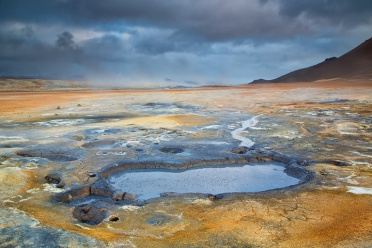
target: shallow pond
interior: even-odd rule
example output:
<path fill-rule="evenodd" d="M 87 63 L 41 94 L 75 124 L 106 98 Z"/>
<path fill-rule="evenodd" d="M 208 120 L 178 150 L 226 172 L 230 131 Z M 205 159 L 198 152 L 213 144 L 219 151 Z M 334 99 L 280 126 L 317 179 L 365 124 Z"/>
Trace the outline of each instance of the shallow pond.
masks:
<path fill-rule="evenodd" d="M 161 193 L 169 192 L 182 193 L 196 193 L 215 194 L 226 193 L 249 192 L 258 192 L 273 189 L 281 188 L 297 184 L 300 180 L 290 176 L 284 172 L 284 167 L 277 164 L 269 163 L 264 164 L 221 166 L 204 167 L 185 170 L 142 169 L 133 169 L 115 173 L 108 178 L 108 183 L 122 191 L 136 194 L 138 199 L 144 200 L 159 197 Z"/>

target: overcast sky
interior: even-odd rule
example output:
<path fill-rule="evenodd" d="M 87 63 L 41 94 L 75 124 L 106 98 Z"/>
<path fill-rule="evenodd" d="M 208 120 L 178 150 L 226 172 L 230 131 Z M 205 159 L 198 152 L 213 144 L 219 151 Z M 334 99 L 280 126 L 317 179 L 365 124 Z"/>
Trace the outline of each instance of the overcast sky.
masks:
<path fill-rule="evenodd" d="M 108 84 L 127 85 L 161 84 L 168 85 L 243 84 L 259 78 L 272 79 L 294 70 L 321 62 L 328 57 L 339 56 L 353 48 L 372 36 L 372 0 L 158 0 L 0 0 L 0 76 L 41 77 L 45 78 L 82 79 Z"/>

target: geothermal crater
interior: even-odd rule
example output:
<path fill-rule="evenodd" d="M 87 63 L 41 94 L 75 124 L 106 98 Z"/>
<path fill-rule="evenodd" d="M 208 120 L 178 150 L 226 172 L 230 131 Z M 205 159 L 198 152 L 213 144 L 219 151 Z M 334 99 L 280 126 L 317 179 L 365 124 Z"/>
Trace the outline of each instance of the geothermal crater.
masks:
<path fill-rule="evenodd" d="M 193 168 L 185 170 L 145 169 L 132 169 L 115 173 L 109 176 L 107 182 L 116 188 L 126 192 L 130 192 L 136 194 L 138 200 L 145 200 L 158 197 L 163 193 L 169 192 L 176 193 L 193 193 L 214 194 L 229 193 L 252 192 L 257 192 L 286 187 L 292 185 L 299 183 L 299 179 L 287 175 L 284 171 L 284 166 L 272 163 L 250 165 L 246 164 L 225 166 L 214 166 L 198 168 Z"/>

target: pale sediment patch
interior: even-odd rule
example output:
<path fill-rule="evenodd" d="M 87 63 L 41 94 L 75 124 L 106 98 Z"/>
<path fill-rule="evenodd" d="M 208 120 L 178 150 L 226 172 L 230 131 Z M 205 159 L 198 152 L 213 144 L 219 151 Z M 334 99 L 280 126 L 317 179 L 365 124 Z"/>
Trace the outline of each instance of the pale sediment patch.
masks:
<path fill-rule="evenodd" d="M 30 174 L 26 171 L 24 171 L 17 167 L 8 167 L 0 170 L 0 186 L 1 190 L 0 195 L 0 200 L 4 199 L 8 199 L 13 196 L 23 192 L 26 187 L 27 187 L 27 183 L 30 178 Z"/>
<path fill-rule="evenodd" d="M 179 125 L 184 125 L 193 126 L 206 125 L 211 123 L 211 122 L 216 120 L 216 118 L 193 114 L 184 114 L 182 115 L 170 115 L 165 118 L 167 118 L 172 121 L 176 121 Z"/>
<path fill-rule="evenodd" d="M 46 191 L 54 193 L 59 193 L 64 191 L 66 189 L 61 188 L 57 188 L 56 185 L 52 184 L 45 183 L 44 185 L 43 183 L 43 190 Z"/>
<path fill-rule="evenodd" d="M 153 129 L 162 128 L 173 128 L 181 125 L 175 120 L 171 120 L 173 119 L 168 116 L 150 116 L 146 117 L 139 117 L 126 119 L 117 121 L 107 122 L 98 123 L 93 126 L 100 127 L 117 127 L 134 126 L 138 126 L 148 128 L 155 128 Z"/>
<path fill-rule="evenodd" d="M 353 186 L 347 186 L 348 190 L 347 192 L 355 194 L 367 194 L 372 195 L 372 188 L 357 187 Z"/>
<path fill-rule="evenodd" d="M 253 117 L 252 118 L 242 122 L 242 127 L 234 130 L 231 133 L 233 138 L 241 141 L 240 145 L 238 146 L 241 146 L 249 148 L 253 146 L 254 144 L 254 142 L 250 139 L 242 136 L 239 134 L 248 128 L 250 128 L 254 126 L 259 122 L 257 119 L 260 115 Z"/>
<path fill-rule="evenodd" d="M 208 130 L 209 129 L 214 130 L 222 128 L 221 127 L 221 125 L 210 125 L 206 126 L 200 129 L 203 129 L 201 130 L 207 129 Z"/>
<path fill-rule="evenodd" d="M 363 154 L 355 151 L 354 151 L 351 153 L 364 157 L 372 158 L 372 155 Z"/>
<path fill-rule="evenodd" d="M 216 119 L 214 118 L 199 115 L 189 114 L 184 115 L 164 115 L 152 116 L 129 118 L 124 120 L 105 122 L 94 124 L 95 127 L 116 127 L 133 126 L 137 126 L 147 128 L 157 129 L 162 128 L 173 128 L 185 125 L 195 126 L 208 124 Z"/>
<path fill-rule="evenodd" d="M 28 139 L 26 139 L 20 136 L 8 136 L 0 135 L 0 140 L 15 140 L 24 141 L 28 141 Z"/>
<path fill-rule="evenodd" d="M 121 207 L 118 208 L 121 209 L 128 211 L 135 211 L 141 208 L 142 207 L 129 205 L 125 205 Z"/>

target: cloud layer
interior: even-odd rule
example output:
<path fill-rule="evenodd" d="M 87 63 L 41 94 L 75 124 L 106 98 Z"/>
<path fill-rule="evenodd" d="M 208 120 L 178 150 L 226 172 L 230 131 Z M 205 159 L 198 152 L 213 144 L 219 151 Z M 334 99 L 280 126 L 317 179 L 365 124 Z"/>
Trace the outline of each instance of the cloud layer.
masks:
<path fill-rule="evenodd" d="M 0 75 L 87 79 L 103 83 L 130 84 L 206 84 L 210 83 L 233 84 L 247 83 L 258 78 L 273 78 L 292 70 L 317 63 L 327 57 L 338 56 L 370 37 L 372 29 L 372 2 L 368 0 L 318 0 L 306 1 L 284 0 L 200 0 L 196 1 L 180 0 L 103 0 L 38 0 L 34 1 L 22 0 L 9 1 L 0 0 Z"/>

